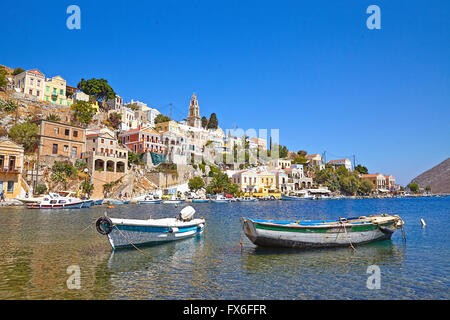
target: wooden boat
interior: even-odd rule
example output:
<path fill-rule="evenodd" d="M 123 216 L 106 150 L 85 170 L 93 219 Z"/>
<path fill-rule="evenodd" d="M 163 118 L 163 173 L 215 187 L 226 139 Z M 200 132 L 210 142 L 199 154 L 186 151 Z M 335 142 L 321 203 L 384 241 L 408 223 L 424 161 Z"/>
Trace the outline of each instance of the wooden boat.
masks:
<path fill-rule="evenodd" d="M 194 199 L 193 198 L 192 203 L 208 203 L 211 201 L 208 199 Z"/>
<path fill-rule="evenodd" d="M 94 205 L 94 200 L 81 200 L 83 201 L 82 208 L 89 208 Z"/>
<path fill-rule="evenodd" d="M 78 209 L 85 205 L 85 201 L 76 198 L 68 197 L 63 197 L 56 193 L 49 193 L 49 195 L 44 196 L 42 201 L 34 203 L 28 203 L 27 206 L 28 209 Z"/>
<path fill-rule="evenodd" d="M 399 216 L 383 214 L 384 215 L 372 215 L 368 217 L 343 218 L 338 220 L 314 221 L 281 221 L 241 218 L 245 234 L 251 242 L 259 246 L 266 247 L 295 247 L 299 248 L 316 247 L 330 247 L 354 245 L 372 242 L 374 241 L 390 239 L 395 229 L 403 226 L 404 222 Z"/>
<path fill-rule="evenodd" d="M 130 200 L 118 200 L 111 199 L 107 200 L 108 203 L 114 205 L 129 204 L 130 202 Z"/>
<path fill-rule="evenodd" d="M 106 216 L 101 217 L 97 220 L 96 225 L 97 231 L 103 235 L 107 235 L 110 243 L 113 249 L 138 245 L 153 244 L 178 240 L 183 239 L 201 234 L 204 230 L 205 226 L 205 218 L 193 219 L 195 211 L 193 207 L 189 206 L 182 209 L 178 218 L 151 219 L 146 220 L 128 219 L 122 219 L 110 218 Z"/>
<path fill-rule="evenodd" d="M 92 204 L 97 205 L 102 205 L 104 200 L 105 199 L 98 199 L 93 201 L 95 202 Z"/>

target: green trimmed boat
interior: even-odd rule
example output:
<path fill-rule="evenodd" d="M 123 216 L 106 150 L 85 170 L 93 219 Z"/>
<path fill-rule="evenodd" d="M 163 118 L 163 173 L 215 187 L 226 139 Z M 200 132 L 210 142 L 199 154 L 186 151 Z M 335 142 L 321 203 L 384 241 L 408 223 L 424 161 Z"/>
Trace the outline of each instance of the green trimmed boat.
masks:
<path fill-rule="evenodd" d="M 397 215 L 390 215 L 384 214 L 349 218 L 341 218 L 337 220 L 313 221 L 308 220 L 298 221 L 281 221 L 241 218 L 241 222 L 245 233 L 249 240 L 257 246 L 268 247 L 284 247 L 297 248 L 350 246 L 367 243 L 375 241 L 390 239 L 395 229 L 402 228 L 404 224 L 403 220 Z"/>

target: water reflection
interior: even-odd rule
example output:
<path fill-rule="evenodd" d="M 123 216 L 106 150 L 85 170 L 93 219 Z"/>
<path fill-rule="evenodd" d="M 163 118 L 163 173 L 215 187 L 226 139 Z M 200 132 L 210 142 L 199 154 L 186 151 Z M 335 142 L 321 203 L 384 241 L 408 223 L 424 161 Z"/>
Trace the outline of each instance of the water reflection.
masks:
<path fill-rule="evenodd" d="M 357 268 L 366 267 L 370 265 L 402 265 L 404 262 L 404 248 L 396 246 L 390 240 L 358 246 L 356 247 L 356 251 L 350 248 L 343 247 L 339 248 L 294 249 L 285 248 L 281 249 L 255 247 L 246 249 L 242 255 L 241 261 L 246 270 L 250 272 L 269 272 L 281 268 L 285 270 L 291 269 L 297 271 L 307 268 L 315 268 L 321 272 L 337 269 L 350 271 L 353 268 Z"/>

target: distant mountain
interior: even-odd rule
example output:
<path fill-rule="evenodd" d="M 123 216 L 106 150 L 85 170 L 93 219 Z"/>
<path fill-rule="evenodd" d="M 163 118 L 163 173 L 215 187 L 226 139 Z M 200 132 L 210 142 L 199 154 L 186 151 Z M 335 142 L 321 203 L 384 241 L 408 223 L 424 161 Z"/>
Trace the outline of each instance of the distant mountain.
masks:
<path fill-rule="evenodd" d="M 450 158 L 448 158 L 442 162 L 434 167 L 423 173 L 418 176 L 411 181 L 417 183 L 419 187 L 424 188 L 431 185 L 432 193 L 439 193 L 450 194 Z"/>

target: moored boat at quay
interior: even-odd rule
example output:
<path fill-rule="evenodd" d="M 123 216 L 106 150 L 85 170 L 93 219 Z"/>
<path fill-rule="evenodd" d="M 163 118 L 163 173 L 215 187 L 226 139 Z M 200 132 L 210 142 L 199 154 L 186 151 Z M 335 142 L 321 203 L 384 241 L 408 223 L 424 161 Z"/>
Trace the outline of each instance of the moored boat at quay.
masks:
<path fill-rule="evenodd" d="M 77 198 L 69 197 L 63 197 L 56 193 L 50 193 L 43 197 L 42 201 L 34 203 L 28 203 L 27 206 L 28 209 L 78 209 L 91 204 L 92 200 L 89 202 Z"/>
<path fill-rule="evenodd" d="M 224 196 L 220 194 L 217 195 L 211 199 L 212 202 L 217 203 L 230 203 L 231 201 L 231 199 Z"/>
<path fill-rule="evenodd" d="M 139 245 L 154 244 L 179 240 L 198 235 L 204 232 L 205 224 L 205 218 L 200 218 L 194 219 L 195 208 L 188 206 L 181 210 L 180 215 L 176 218 L 150 219 L 146 220 L 130 219 L 124 219 L 110 218 L 106 216 L 101 217 L 97 220 L 96 225 L 97 231 L 103 235 L 107 235 L 110 243 L 113 249 Z"/>
<path fill-rule="evenodd" d="M 284 247 L 297 248 L 350 246 L 367 243 L 375 241 L 390 239 L 395 229 L 403 227 L 404 222 L 398 215 L 378 215 L 364 216 L 352 218 L 341 218 L 337 220 L 315 221 L 306 220 L 290 221 L 281 221 L 241 218 L 241 222 L 245 233 L 249 240 L 256 245 L 264 247 Z"/>

